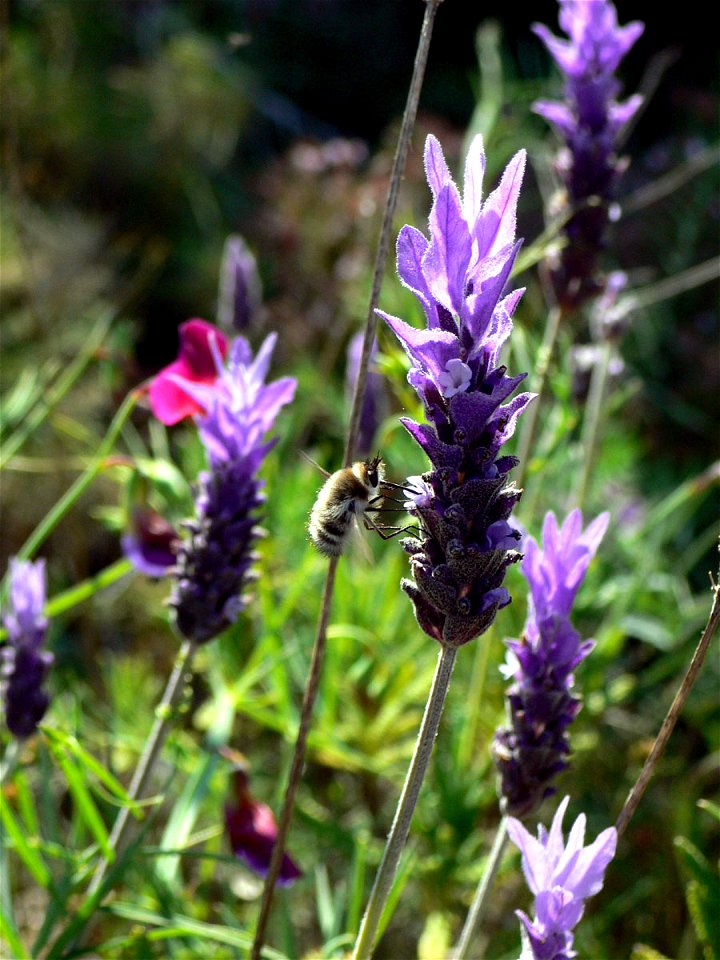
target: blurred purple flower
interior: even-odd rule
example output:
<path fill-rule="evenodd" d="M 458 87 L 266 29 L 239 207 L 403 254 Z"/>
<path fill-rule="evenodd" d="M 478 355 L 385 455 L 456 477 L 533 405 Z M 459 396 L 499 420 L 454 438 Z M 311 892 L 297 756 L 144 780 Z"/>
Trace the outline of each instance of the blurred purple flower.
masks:
<path fill-rule="evenodd" d="M 508 661 L 502 672 L 513 682 L 505 695 L 510 725 L 496 730 L 493 746 L 493 755 L 500 774 L 501 805 L 503 812 L 525 817 L 555 790 L 548 785 L 567 765 L 569 750 L 567 729 L 581 708 L 581 700 L 571 693 L 574 683 L 573 669 L 593 650 L 593 640 L 583 641 L 569 620 L 575 596 L 608 525 L 609 513 L 600 514 L 583 533 L 581 510 L 573 510 L 559 529 L 553 512 L 546 514 L 543 529 L 543 550 L 532 537 L 523 544 L 525 552 L 521 570 L 530 587 L 527 618 L 522 639 L 507 641 Z"/>
<path fill-rule="evenodd" d="M 623 102 L 616 99 L 620 86 L 614 74 L 621 60 L 642 33 L 645 26 L 638 20 L 620 28 L 614 5 L 608 0 L 560 0 L 559 24 L 570 40 L 556 38 L 544 24 L 533 24 L 533 30 L 543 42 L 565 77 L 565 102 L 539 100 L 532 108 L 553 126 L 565 145 L 557 157 L 556 166 L 566 192 L 563 205 L 569 207 L 571 215 L 564 228 L 568 241 L 551 270 L 557 297 L 562 306 L 572 309 L 601 291 L 604 283 L 597 273 L 597 258 L 604 246 L 611 202 L 614 198 L 618 179 L 627 164 L 617 156 L 620 132 L 641 106 L 642 96 L 636 95 Z"/>
<path fill-rule="evenodd" d="M 132 529 L 123 536 L 121 542 L 123 551 L 137 571 L 149 577 L 162 577 L 169 573 L 175 564 L 180 535 L 170 523 L 160 513 L 148 507 L 136 509 L 133 513 Z"/>
<path fill-rule="evenodd" d="M 226 240 L 224 248 L 220 276 L 217 318 L 218 326 L 231 333 L 246 332 L 259 311 L 262 301 L 262 288 L 255 257 L 241 236 L 233 235 Z"/>
<path fill-rule="evenodd" d="M 186 390 L 179 387 L 176 378 L 181 377 L 186 381 L 203 384 L 213 384 L 218 374 L 210 342 L 215 343 L 218 354 L 224 359 L 227 352 L 227 339 L 219 329 L 198 317 L 184 322 L 179 329 L 180 344 L 178 358 L 159 372 L 151 381 L 148 392 L 151 409 L 156 418 L 166 425 L 172 425 L 187 417 L 202 413 L 204 409 Z"/>
<path fill-rule="evenodd" d="M 51 653 L 42 649 L 49 621 L 43 614 L 46 598 L 45 561 L 30 562 L 12 558 L 10 564 L 8 601 L 1 617 L 7 632 L 6 644 L 0 649 L 0 684 L 5 705 L 6 725 L 15 737 L 26 737 L 33 733 L 45 713 L 49 703 L 49 696 L 42 686 L 54 658 Z"/>
<path fill-rule="evenodd" d="M 401 584 L 412 599 L 420 628 L 443 645 L 460 646 L 484 632 L 511 598 L 502 584 L 507 567 L 521 558 L 515 547 L 519 538 L 507 520 L 522 492 L 506 481 L 509 470 L 518 463 L 515 457 L 499 455 L 502 445 L 512 436 L 519 416 L 534 396 L 526 392 L 503 404 L 526 375 L 509 377 L 498 356 L 512 329 L 511 317 L 523 291 L 504 292 L 520 245 L 515 239 L 516 206 L 526 157 L 522 150 L 509 163 L 496 190 L 482 202 L 482 187 L 485 159 L 481 137 L 474 139 L 466 160 L 463 198 L 452 180 L 438 140 L 429 135 L 425 149 L 425 169 L 434 200 L 429 219 L 430 240 L 412 226 L 402 227 L 397 244 L 397 268 L 402 282 L 416 295 L 426 315 L 427 328 L 421 330 L 378 310 L 398 338 L 412 362 L 407 378 L 422 400 L 429 423 L 419 424 L 403 417 L 401 421 L 432 462 L 432 470 L 426 475 L 410 510 L 420 521 L 420 535 L 404 541 L 414 579 Z"/>
<path fill-rule="evenodd" d="M 249 789 L 247 763 L 235 751 L 223 750 L 224 755 L 235 760 L 232 776 L 234 795 L 233 802 L 225 806 L 225 824 L 231 847 L 235 856 L 243 860 L 251 869 L 262 877 L 266 877 L 277 835 L 277 824 L 270 808 L 253 797 Z M 288 854 L 284 852 L 277 886 L 290 886 L 303 873 Z"/>
<path fill-rule="evenodd" d="M 276 441 L 263 439 L 273 425 L 279 410 L 293 399 L 297 381 L 288 377 L 264 384 L 277 335 L 267 336 L 254 359 L 247 340 L 239 335 L 231 345 L 226 368 L 215 340 L 210 341 L 218 377 L 212 385 L 190 382 L 176 375 L 171 379 L 206 412 L 196 420 L 208 457 L 209 469 L 199 475 L 195 500 L 196 517 L 185 524 L 190 536 L 179 546 L 174 587 L 168 604 L 174 608 L 176 625 L 184 636 L 198 643 L 209 641 L 235 621 L 246 602 L 240 592 L 253 577 L 250 567 L 255 557 L 252 547 L 260 532 L 256 525 L 258 509 L 264 501 L 263 483 L 257 475 L 260 464 Z"/>
<path fill-rule="evenodd" d="M 357 454 L 362 460 L 372 452 L 374 440 L 379 426 L 387 411 L 387 400 L 385 392 L 385 382 L 383 376 L 372 369 L 372 365 L 377 353 L 377 345 L 374 341 L 370 357 L 371 366 L 367 375 L 366 389 L 360 416 L 359 433 L 357 443 Z M 346 372 L 346 395 L 351 404 L 361 358 L 364 334 L 361 332 L 352 337 L 348 345 Z"/>
<path fill-rule="evenodd" d="M 617 833 L 614 826 L 604 830 L 591 845 L 584 846 L 585 814 L 578 815 L 565 844 L 562 832 L 562 822 L 569 800 L 566 796 L 558 807 L 549 832 L 542 825 L 538 826 L 538 839 L 534 838 L 517 819 L 510 817 L 508 821 L 508 835 L 521 852 L 523 872 L 529 887 L 535 897 L 533 922 L 523 911 L 515 911 L 521 921 L 524 946 L 522 957 L 537 960 L 569 960 L 577 955 L 573 948 L 573 930 L 583 915 L 585 900 L 594 895 L 602 888 L 605 870 L 616 853 Z"/>

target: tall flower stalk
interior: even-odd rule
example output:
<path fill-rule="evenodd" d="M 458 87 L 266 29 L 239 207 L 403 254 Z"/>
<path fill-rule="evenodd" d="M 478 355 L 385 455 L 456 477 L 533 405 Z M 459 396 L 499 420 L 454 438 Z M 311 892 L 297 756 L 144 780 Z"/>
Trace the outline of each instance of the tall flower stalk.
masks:
<path fill-rule="evenodd" d="M 544 24 L 534 24 L 533 30 L 545 45 L 565 78 L 564 101 L 539 100 L 532 108 L 552 125 L 563 143 L 554 163 L 564 190 L 556 200 L 554 214 L 570 213 L 564 229 L 567 242 L 549 267 L 555 294 L 563 309 L 574 309 L 604 289 L 604 280 L 598 272 L 598 259 L 605 245 L 611 205 L 615 198 L 618 181 L 628 162 L 618 154 L 621 133 L 640 107 L 643 97 L 635 95 L 622 102 L 616 98 L 621 87 L 615 75 L 620 62 L 642 33 L 645 26 L 637 20 L 623 27 L 619 26 L 615 8 L 611 0 L 560 0 L 559 23 L 569 39 L 558 39 Z"/>
<path fill-rule="evenodd" d="M 379 311 L 412 360 L 408 379 L 422 400 L 427 421 L 421 424 L 403 417 L 402 423 L 430 459 L 432 469 L 411 481 L 408 505 L 419 526 L 418 534 L 402 542 L 409 556 L 412 576 L 401 583 L 412 601 L 419 626 L 441 646 L 438 665 L 411 764 L 353 954 L 356 959 L 371 956 L 378 925 L 404 845 L 437 730 L 458 648 L 484 633 L 511 597 L 502 583 L 508 566 L 522 558 L 517 548 L 519 535 L 507 521 L 521 493 L 506 477 L 518 460 L 499 454 L 533 395 L 526 392 L 508 400 L 525 375 L 509 377 L 498 356 L 512 329 L 512 315 L 523 291 L 504 292 L 520 245 L 515 239 L 516 206 L 526 157 L 522 150 L 510 161 L 496 190 L 483 201 L 482 186 L 486 158 L 480 136 L 471 143 L 466 162 L 463 197 L 454 184 L 437 138 L 429 136 L 425 148 L 425 170 L 434 199 L 429 220 L 429 239 L 412 226 L 404 226 L 397 241 L 397 267 L 402 283 L 414 292 L 423 308 L 428 326 L 421 330 Z"/>
<path fill-rule="evenodd" d="M 506 694 L 507 724 L 496 732 L 492 750 L 500 776 L 498 786 L 502 816 L 493 847 L 464 925 L 454 957 L 458 960 L 467 957 L 481 923 L 487 896 L 504 851 L 510 814 L 524 818 L 537 809 L 542 800 L 553 793 L 552 781 L 567 767 L 569 752 L 569 727 L 581 708 L 581 700 L 574 692 L 574 669 L 593 649 L 595 641 L 582 639 L 570 620 L 574 599 L 607 527 L 609 516 L 606 512 L 598 517 L 583 531 L 581 511 L 571 511 L 560 528 L 553 512 L 545 515 L 541 548 L 531 536 L 523 542 L 524 557 L 520 569 L 530 588 L 527 619 L 521 640 L 507 640 L 508 653 L 503 672 L 512 682 Z"/>
<path fill-rule="evenodd" d="M 373 278 L 344 453 L 345 466 L 352 464 L 357 446 L 371 354 L 376 332 L 376 309 L 388 254 L 394 213 L 418 107 L 436 14 L 442 0 L 425 0 L 425 11 L 400 132 L 396 149 L 374 263 Z M 303 765 L 314 705 L 319 688 L 338 559 L 331 556 L 328 566 L 309 669 L 304 692 L 298 730 L 283 807 L 279 818 L 277 838 L 265 882 L 250 960 L 259 960 L 270 914 L 275 886 L 281 871 L 283 857 Z"/>
<path fill-rule="evenodd" d="M 235 621 L 247 602 L 244 591 L 256 575 L 251 569 L 255 556 L 253 548 L 260 533 L 257 523 L 264 497 L 258 472 L 263 459 L 277 441 L 265 439 L 282 407 L 292 401 L 297 381 L 288 377 L 265 384 L 276 335 L 269 335 L 254 358 L 246 338 L 238 336 L 230 347 L 226 364 L 223 359 L 223 343 L 211 333 L 208 340 L 214 365 L 214 376 L 192 381 L 172 371 L 168 375 L 172 383 L 192 400 L 202 412 L 196 423 L 207 454 L 208 468 L 198 476 L 194 518 L 185 524 L 189 534 L 179 547 L 170 602 L 176 628 L 184 639 L 151 732 L 135 772 L 128 794 L 133 802 L 141 798 L 173 717 L 173 712 L 198 646 L 213 639 Z M 126 843 L 130 811 L 127 805 L 119 813 L 109 839 L 117 856 Z M 101 861 L 90 886 L 90 894 L 98 890 L 107 869 L 107 861 Z"/>
<path fill-rule="evenodd" d="M 569 39 L 558 39 L 544 24 L 534 24 L 533 29 L 549 51 L 565 79 L 563 101 L 538 100 L 532 108 L 549 122 L 562 142 L 554 163 L 560 187 L 552 202 L 550 215 L 564 220 L 562 248 L 552 251 L 547 264 L 553 296 L 537 368 L 537 387 L 541 400 L 559 328 L 565 318 L 604 290 L 607 280 L 600 267 L 600 258 L 606 246 L 608 228 L 620 178 L 628 163 L 620 154 L 621 135 L 643 102 L 638 94 L 622 102 L 616 99 L 621 86 L 615 75 L 620 62 L 645 28 L 639 20 L 620 28 L 614 5 L 608 0 L 560 0 L 559 23 Z M 519 451 L 523 470 L 531 450 L 540 401 L 529 414 L 520 439 Z M 585 449 L 592 451 L 597 434 L 586 436 Z M 605 378 L 595 389 L 602 403 Z M 591 469 L 592 453 L 585 460 Z"/>
<path fill-rule="evenodd" d="M 560 528 L 552 511 L 545 516 L 541 548 L 531 536 L 525 543 L 521 570 L 530 588 L 527 618 L 521 639 L 508 641 L 508 663 L 503 672 L 512 682 L 506 694 L 508 724 L 496 732 L 492 751 L 500 774 L 499 788 L 502 813 L 525 818 L 553 791 L 550 784 L 567 765 L 569 750 L 568 728 L 581 709 L 581 699 L 573 693 L 575 668 L 593 649 L 595 641 L 582 639 L 570 620 L 574 599 L 607 528 L 610 514 L 602 513 L 582 531 L 582 513 L 578 508 L 569 514 Z"/>

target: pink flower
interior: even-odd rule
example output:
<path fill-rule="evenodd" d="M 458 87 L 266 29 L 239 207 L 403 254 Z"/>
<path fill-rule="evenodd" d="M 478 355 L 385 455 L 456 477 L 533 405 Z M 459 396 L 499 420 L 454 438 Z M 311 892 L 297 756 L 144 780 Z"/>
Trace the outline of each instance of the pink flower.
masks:
<path fill-rule="evenodd" d="M 175 380 L 178 375 L 189 382 L 211 385 L 215 383 L 218 373 L 211 346 L 212 339 L 216 344 L 219 353 L 223 360 L 227 353 L 227 338 L 218 328 L 201 319 L 195 318 L 185 322 L 179 327 L 180 346 L 178 358 L 159 372 L 153 379 L 149 388 L 149 401 L 153 414 L 165 425 L 172 425 L 187 417 L 204 413 L 206 409 L 183 390 Z"/>
<path fill-rule="evenodd" d="M 225 820 L 228 837 L 235 856 L 241 859 L 254 871 L 263 877 L 267 874 L 277 834 L 277 826 L 274 815 L 268 806 L 258 801 L 251 795 L 248 784 L 247 763 L 242 755 L 228 748 L 223 748 L 220 752 L 228 759 L 233 760 L 233 771 L 232 775 L 235 797 L 233 802 L 225 807 Z M 302 872 L 288 855 L 284 853 L 278 881 L 278 886 L 288 886 L 301 876 Z"/>

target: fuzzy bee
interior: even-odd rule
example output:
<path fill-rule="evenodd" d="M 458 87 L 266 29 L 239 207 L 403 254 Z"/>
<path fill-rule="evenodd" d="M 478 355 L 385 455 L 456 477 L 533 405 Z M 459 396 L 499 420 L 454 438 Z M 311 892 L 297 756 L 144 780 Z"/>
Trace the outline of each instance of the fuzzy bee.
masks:
<path fill-rule="evenodd" d="M 383 497 L 380 490 L 384 483 L 384 465 L 380 457 L 376 456 L 372 460 L 358 461 L 329 475 L 319 492 L 311 512 L 308 530 L 311 540 L 319 551 L 328 556 L 338 556 L 342 554 L 349 539 L 355 522 L 363 521 L 366 528 L 380 531 L 377 526 L 367 515 L 367 509 L 376 509 Z"/>
<path fill-rule="evenodd" d="M 328 478 L 319 492 L 311 513 L 308 527 L 310 538 L 318 550 L 327 556 L 340 556 L 344 551 L 354 527 L 358 527 L 361 520 L 366 529 L 372 529 L 384 540 L 390 539 L 407 530 L 414 530 L 414 526 L 397 526 L 378 523 L 367 515 L 372 512 L 405 512 L 408 504 L 391 495 L 391 491 L 417 492 L 412 485 L 394 483 L 385 479 L 385 466 L 379 455 L 371 459 L 356 462 L 330 475 L 306 454 L 302 455 Z M 402 505 L 398 507 L 379 506 L 384 499 Z"/>

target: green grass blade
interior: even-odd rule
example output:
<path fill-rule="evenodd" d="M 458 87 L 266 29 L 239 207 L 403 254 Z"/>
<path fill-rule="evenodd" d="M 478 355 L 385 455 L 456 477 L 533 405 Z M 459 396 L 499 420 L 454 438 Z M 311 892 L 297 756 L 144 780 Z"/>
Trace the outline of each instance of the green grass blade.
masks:
<path fill-rule="evenodd" d="M 91 835 L 98 844 L 104 857 L 110 860 L 115 856 L 109 842 L 109 835 L 81 772 L 75 765 L 71 757 L 66 753 L 63 745 L 50 741 L 50 747 L 64 775 L 79 816 Z"/>
<path fill-rule="evenodd" d="M 23 830 L 14 816 L 4 795 L 0 794 L 0 815 L 6 834 L 16 852 L 39 886 L 46 890 L 51 884 L 51 874 L 40 854 L 27 839 Z"/>
<path fill-rule="evenodd" d="M 14 923 L 9 915 L 3 909 L 0 904 L 0 949 L 5 943 L 9 949 L 8 956 L 13 958 L 13 960 L 30 960 L 30 954 L 25 950 Z"/>

